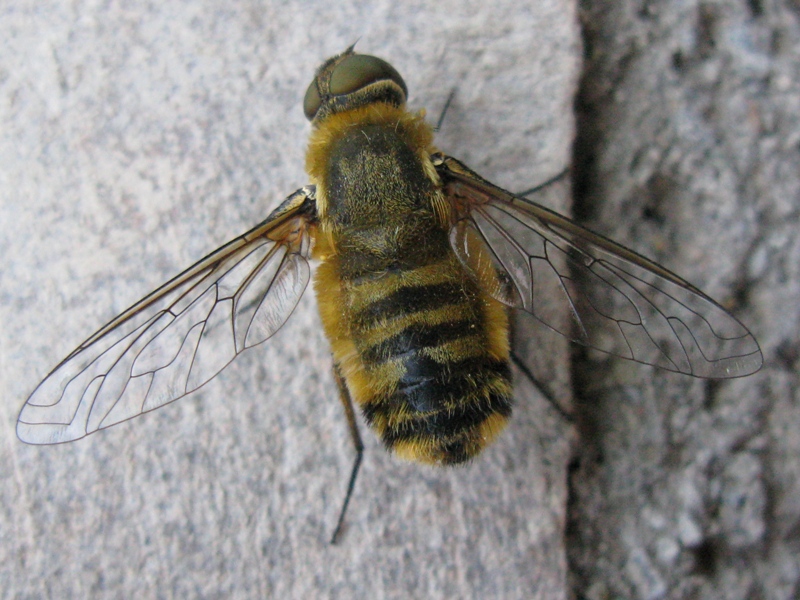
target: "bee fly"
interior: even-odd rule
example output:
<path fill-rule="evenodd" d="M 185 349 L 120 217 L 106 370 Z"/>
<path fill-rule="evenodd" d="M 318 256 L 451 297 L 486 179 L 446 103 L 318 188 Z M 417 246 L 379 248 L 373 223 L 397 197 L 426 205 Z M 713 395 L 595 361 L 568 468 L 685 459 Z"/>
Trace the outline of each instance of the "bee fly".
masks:
<path fill-rule="evenodd" d="M 763 357 L 754 336 L 733 316 L 697 288 L 653 262 L 537 204 L 500 189 L 433 147 L 433 130 L 420 114 L 406 110 L 407 87 L 397 70 L 380 58 L 355 54 L 351 48 L 321 65 L 305 96 L 304 111 L 313 128 L 305 161 L 310 184 L 294 192 L 259 225 L 217 250 L 123 312 L 80 345 L 45 378 L 22 407 L 16 431 L 23 442 L 50 445 L 75 440 L 183 397 L 210 380 L 241 352 L 270 338 L 289 318 L 310 280 L 309 259 L 320 261 L 314 283 L 321 319 L 332 349 L 334 374 L 357 453 L 334 537 L 339 532 L 363 453 L 353 404 L 389 450 L 406 459 L 440 465 L 460 464 L 478 455 L 503 429 L 512 411 L 509 329 L 509 309 L 524 310 L 575 342 L 621 357 L 696 377 L 723 378 L 743 376 L 759 370 Z M 571 318 L 566 324 L 545 306 L 560 303 Z"/>

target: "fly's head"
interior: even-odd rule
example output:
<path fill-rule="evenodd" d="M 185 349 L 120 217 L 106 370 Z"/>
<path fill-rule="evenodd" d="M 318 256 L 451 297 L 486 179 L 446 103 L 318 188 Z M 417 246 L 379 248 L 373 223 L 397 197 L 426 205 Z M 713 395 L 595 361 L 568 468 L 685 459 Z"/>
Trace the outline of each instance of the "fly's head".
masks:
<path fill-rule="evenodd" d="M 331 115 L 355 109 L 375 103 L 384 103 L 403 108 L 407 97 L 407 87 L 397 70 L 384 60 L 368 55 L 356 54 L 351 47 L 344 52 L 326 61 L 317 72 L 305 95 L 303 107 L 306 117 L 316 126 Z"/>

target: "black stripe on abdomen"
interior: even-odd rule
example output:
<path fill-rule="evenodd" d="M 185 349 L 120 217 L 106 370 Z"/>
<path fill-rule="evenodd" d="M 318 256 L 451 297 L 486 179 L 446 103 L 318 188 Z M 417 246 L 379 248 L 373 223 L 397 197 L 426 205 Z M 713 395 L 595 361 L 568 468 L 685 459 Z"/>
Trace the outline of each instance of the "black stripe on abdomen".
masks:
<path fill-rule="evenodd" d="M 367 329 L 381 321 L 403 316 L 413 313 L 463 303 L 465 299 L 465 290 L 461 283 L 447 281 L 439 283 L 413 286 L 409 285 L 401 287 L 380 299 L 373 302 L 353 316 L 353 321 L 357 326 Z"/>
<path fill-rule="evenodd" d="M 492 380 L 502 379 L 510 382 L 511 376 L 509 363 L 482 356 L 444 363 L 439 363 L 420 353 L 416 353 L 407 357 L 404 363 L 406 371 L 399 381 L 396 392 L 387 398 L 387 406 L 396 405 L 400 401 L 404 402 L 414 411 L 424 413 L 439 410 L 465 399 L 469 400 L 477 391 L 491 384 Z"/>
<path fill-rule="evenodd" d="M 412 412 L 411 417 L 383 431 L 384 441 L 389 445 L 402 438 L 407 439 L 424 434 L 436 436 L 451 436 L 474 427 L 490 414 L 498 413 L 507 417 L 511 414 L 512 399 L 506 395 L 493 393 L 499 383 L 508 383 L 512 380 L 508 362 L 482 357 L 477 357 L 449 363 L 439 363 L 416 353 L 405 361 L 406 373 L 400 380 L 394 393 L 372 401 L 362 406 L 363 413 L 368 423 L 372 424 L 381 417 L 389 417 L 405 406 Z"/>
<path fill-rule="evenodd" d="M 439 346 L 472 334 L 473 321 L 467 320 L 460 321 L 450 321 L 437 324 L 430 324 L 422 322 L 410 325 L 397 334 L 363 350 L 361 354 L 362 359 L 367 366 L 374 365 L 393 359 L 402 358 L 424 348 Z"/>

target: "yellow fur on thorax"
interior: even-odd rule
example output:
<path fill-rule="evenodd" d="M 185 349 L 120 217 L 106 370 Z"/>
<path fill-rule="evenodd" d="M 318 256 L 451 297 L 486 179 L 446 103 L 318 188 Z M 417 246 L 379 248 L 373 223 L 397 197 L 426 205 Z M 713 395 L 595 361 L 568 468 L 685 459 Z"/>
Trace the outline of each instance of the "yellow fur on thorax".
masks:
<path fill-rule="evenodd" d="M 424 112 L 412 113 L 405 108 L 383 103 L 372 103 L 362 107 L 329 116 L 320 123 L 316 123 L 309 140 L 306 156 L 306 170 L 312 184 L 316 185 L 317 193 L 316 206 L 322 232 L 328 239 L 328 244 L 331 249 L 335 249 L 335 241 L 331 232 L 331 224 L 327 218 L 328 208 L 328 174 L 330 166 L 330 152 L 332 147 L 341 137 L 358 128 L 369 125 L 382 125 L 393 129 L 417 155 L 427 177 L 439 188 L 441 184 L 439 177 L 430 159 L 430 155 L 437 151 L 433 144 L 433 129 L 424 119 Z M 441 194 L 437 194 L 433 201 L 432 210 L 443 227 L 449 223 L 450 211 Z"/>

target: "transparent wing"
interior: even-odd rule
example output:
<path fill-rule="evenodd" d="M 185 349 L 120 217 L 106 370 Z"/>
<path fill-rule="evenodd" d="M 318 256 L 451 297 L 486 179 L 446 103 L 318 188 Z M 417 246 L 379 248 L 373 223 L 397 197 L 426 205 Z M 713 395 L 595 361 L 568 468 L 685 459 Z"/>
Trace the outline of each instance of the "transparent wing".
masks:
<path fill-rule="evenodd" d="M 659 265 L 543 207 L 494 186 L 452 158 L 436 154 L 434 161 L 455 214 L 450 236 L 452 248 L 466 268 L 488 293 L 507 305 L 524 310 L 573 341 L 624 358 L 694 376 L 712 378 L 730 378 L 751 374 L 761 367 L 763 360 L 759 345 L 747 328 L 703 292 Z M 565 306 L 571 319 L 563 320 Z"/>
<path fill-rule="evenodd" d="M 124 312 L 85 341 L 46 377 L 23 406 L 17 425 L 18 438 L 30 444 L 50 444 L 71 441 L 172 402 L 206 384 L 240 353 L 272 336 L 289 317 L 309 282 L 310 227 L 315 217 L 314 188 L 309 186 L 294 193 L 260 225 L 214 252 Z"/>

